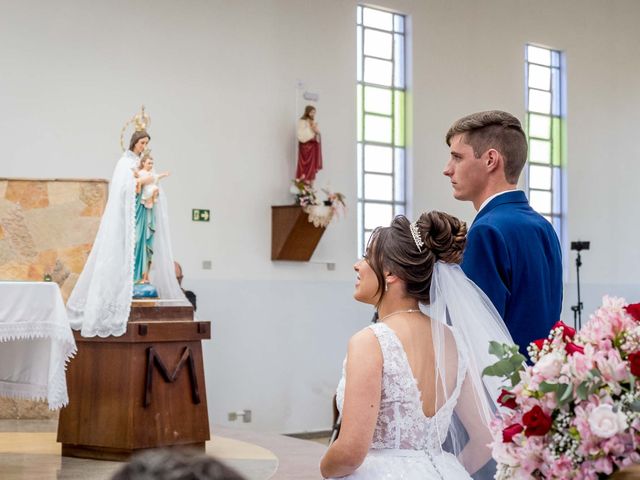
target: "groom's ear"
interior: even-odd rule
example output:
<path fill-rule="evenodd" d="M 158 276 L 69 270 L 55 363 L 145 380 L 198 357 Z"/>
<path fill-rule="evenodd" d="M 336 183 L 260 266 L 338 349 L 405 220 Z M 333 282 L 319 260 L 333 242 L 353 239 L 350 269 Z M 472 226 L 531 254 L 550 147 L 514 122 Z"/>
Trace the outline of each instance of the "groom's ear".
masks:
<path fill-rule="evenodd" d="M 487 170 L 488 173 L 492 173 L 496 170 L 500 169 L 502 166 L 502 157 L 500 153 L 495 149 L 491 148 L 485 152 L 484 159 Z"/>

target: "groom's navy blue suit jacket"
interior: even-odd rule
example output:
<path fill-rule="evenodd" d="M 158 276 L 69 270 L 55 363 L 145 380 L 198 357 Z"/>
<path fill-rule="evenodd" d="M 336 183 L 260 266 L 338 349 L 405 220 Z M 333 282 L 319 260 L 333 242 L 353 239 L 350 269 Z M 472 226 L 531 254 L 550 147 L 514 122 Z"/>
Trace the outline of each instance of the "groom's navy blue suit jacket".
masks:
<path fill-rule="evenodd" d="M 514 191 L 502 194 L 491 200 L 478 214 L 469 230 L 462 265 L 464 271 L 488 296 L 504 320 L 514 340 L 520 347 L 521 352 L 526 355 L 526 348 L 531 341 L 541 338 L 546 338 L 552 325 L 560 319 L 563 286 L 562 257 L 558 238 L 551 224 L 531 208 L 523 191 Z"/>

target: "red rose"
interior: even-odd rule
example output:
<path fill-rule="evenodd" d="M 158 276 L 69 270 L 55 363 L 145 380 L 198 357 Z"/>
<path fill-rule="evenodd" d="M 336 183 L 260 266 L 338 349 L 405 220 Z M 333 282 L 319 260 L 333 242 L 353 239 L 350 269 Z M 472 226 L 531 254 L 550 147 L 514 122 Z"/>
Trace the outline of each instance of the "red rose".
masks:
<path fill-rule="evenodd" d="M 576 331 L 574 328 L 570 327 L 562 322 L 563 321 L 557 321 L 552 328 L 552 330 L 558 328 L 562 329 L 563 340 L 572 339 L 573 339 L 576 333 Z"/>
<path fill-rule="evenodd" d="M 503 430 L 503 443 L 509 443 L 513 441 L 513 437 L 517 434 L 521 433 L 524 429 L 523 425 L 518 424 L 514 424 L 504 429 Z"/>
<path fill-rule="evenodd" d="M 550 430 L 552 423 L 551 417 L 544 413 L 540 406 L 537 405 L 523 415 L 523 422 L 526 428 L 525 431 L 525 436 L 529 437 L 532 436 L 543 436 Z"/>
<path fill-rule="evenodd" d="M 581 346 L 577 345 L 573 343 L 567 343 L 565 347 L 565 350 L 568 355 L 572 355 L 576 353 L 584 354 L 584 348 Z"/>
<path fill-rule="evenodd" d="M 636 303 L 634 304 L 630 304 L 625 307 L 626 312 L 633 317 L 636 321 L 640 321 L 640 303 Z"/>
<path fill-rule="evenodd" d="M 517 404 L 515 399 L 515 395 L 511 392 L 505 389 L 502 389 L 500 394 L 497 400 L 499 404 L 507 408 L 513 409 L 517 408 Z"/>
<path fill-rule="evenodd" d="M 630 366 L 630 370 L 633 375 L 637 377 L 640 377 L 640 352 L 634 352 L 628 356 L 628 358 Z"/>

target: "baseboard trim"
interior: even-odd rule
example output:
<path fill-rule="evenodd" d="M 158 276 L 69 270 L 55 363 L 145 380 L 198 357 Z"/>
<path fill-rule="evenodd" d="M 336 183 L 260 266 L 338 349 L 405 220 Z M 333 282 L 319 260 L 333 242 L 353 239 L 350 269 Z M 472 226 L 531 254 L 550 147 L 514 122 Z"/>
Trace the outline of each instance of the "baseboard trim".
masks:
<path fill-rule="evenodd" d="M 330 438 L 332 431 L 330 430 L 323 430 L 319 431 L 315 431 L 296 433 L 288 433 L 283 435 L 294 438 L 306 440 L 312 440 L 324 438 Z"/>

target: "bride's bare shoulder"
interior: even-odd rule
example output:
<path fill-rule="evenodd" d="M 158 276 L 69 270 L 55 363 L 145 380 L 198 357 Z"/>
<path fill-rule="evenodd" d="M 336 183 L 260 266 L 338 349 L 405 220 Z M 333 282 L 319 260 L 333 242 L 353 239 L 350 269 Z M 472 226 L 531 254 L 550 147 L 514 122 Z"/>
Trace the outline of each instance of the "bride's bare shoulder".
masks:
<path fill-rule="evenodd" d="M 373 356 L 381 356 L 381 352 L 380 345 L 375 334 L 371 328 L 365 327 L 356 333 L 350 338 L 348 346 L 348 356 L 356 358 L 363 356 L 370 358 Z"/>

